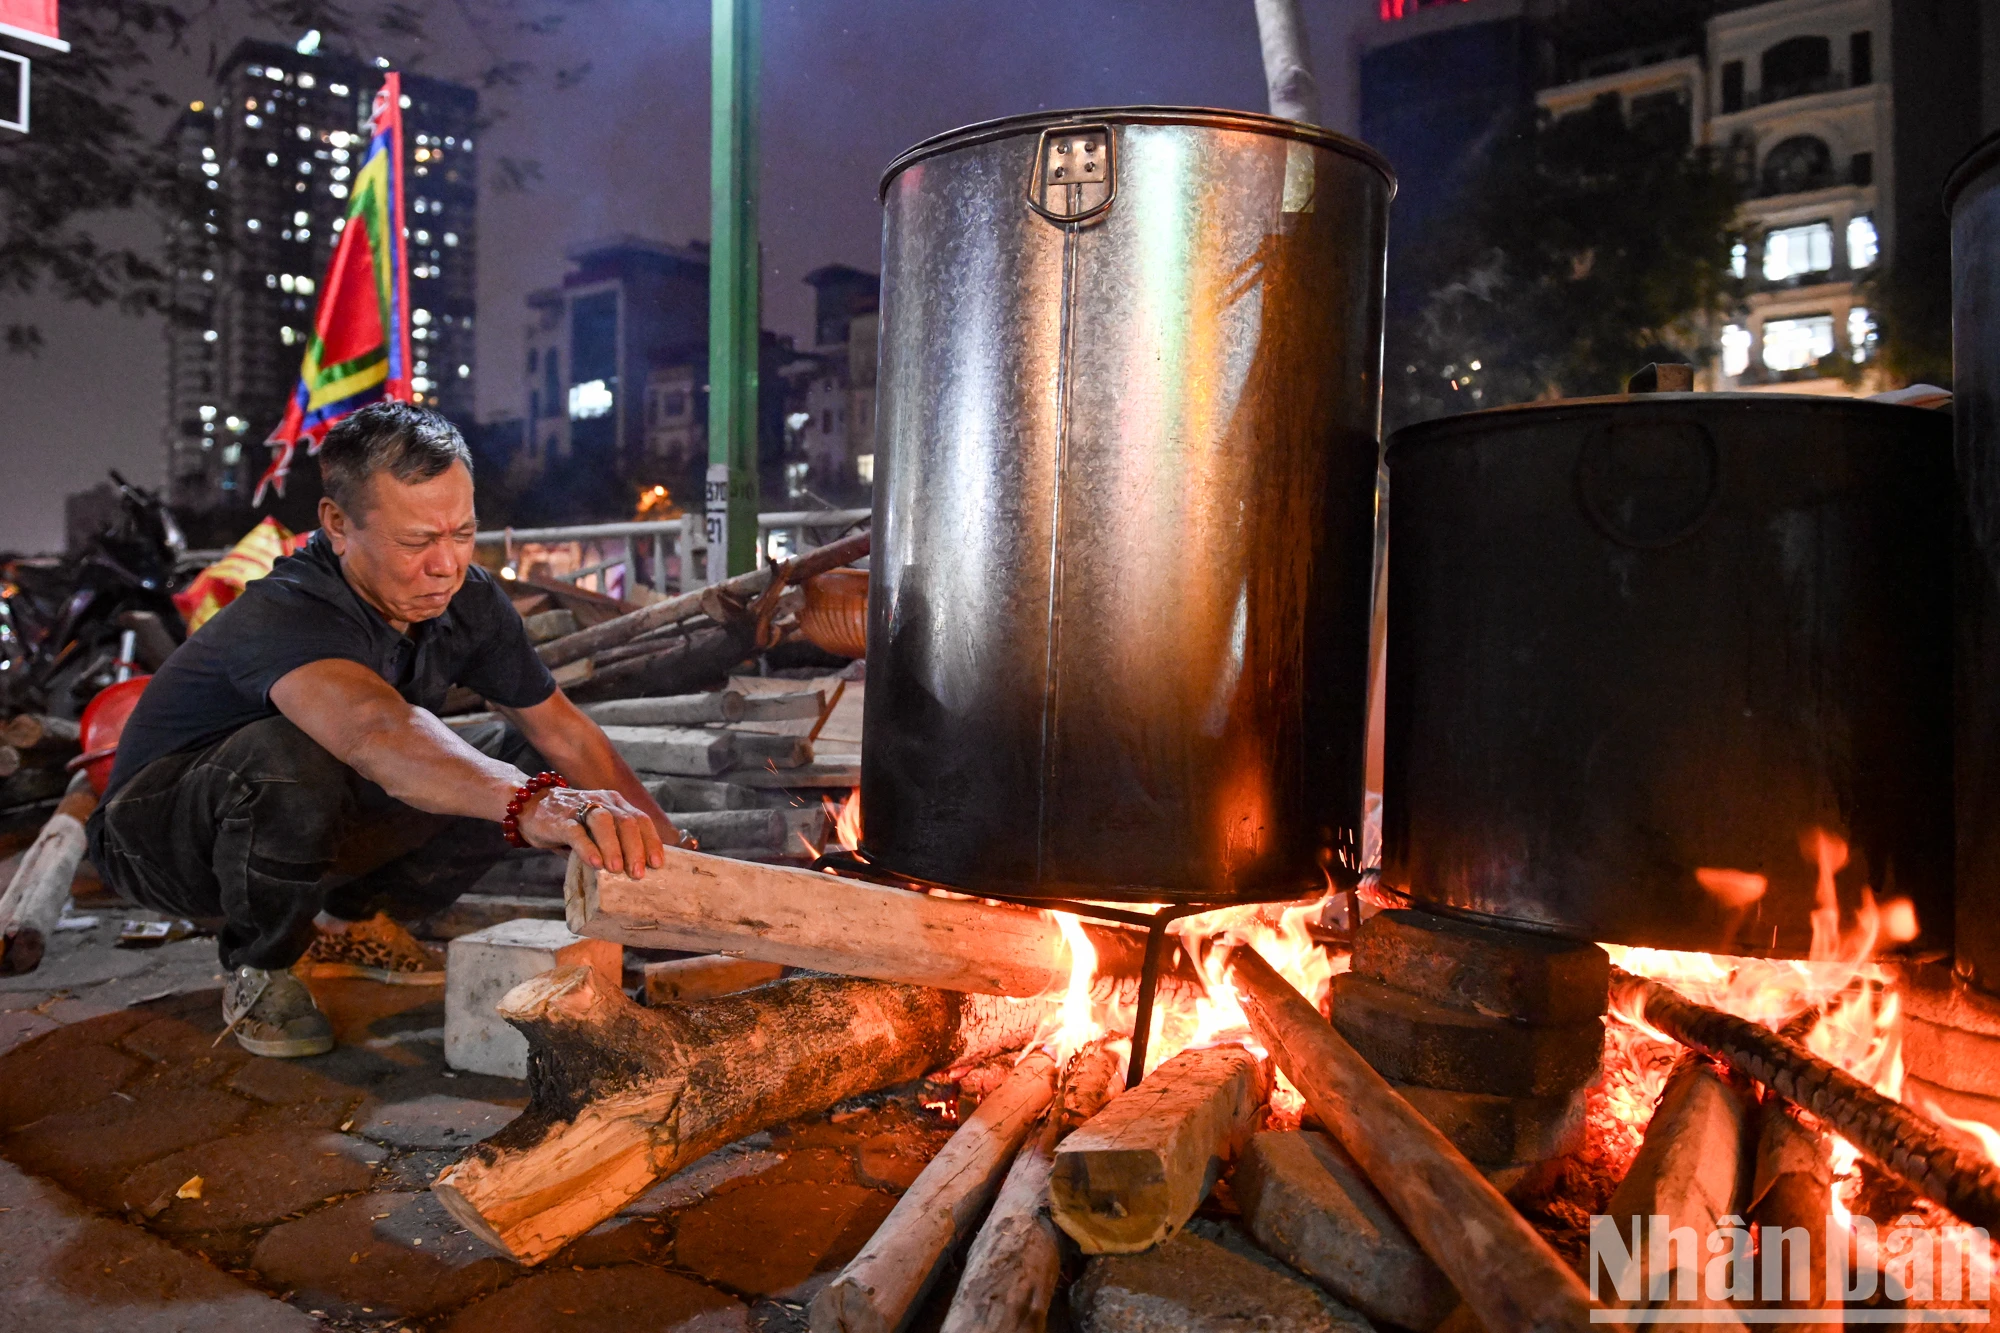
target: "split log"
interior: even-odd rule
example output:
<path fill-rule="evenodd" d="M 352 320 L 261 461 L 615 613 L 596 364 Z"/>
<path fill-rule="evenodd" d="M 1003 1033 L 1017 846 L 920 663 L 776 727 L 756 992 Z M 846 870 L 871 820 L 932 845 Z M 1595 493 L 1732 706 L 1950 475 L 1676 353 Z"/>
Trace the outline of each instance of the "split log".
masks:
<path fill-rule="evenodd" d="M 647 727 L 614 725 L 603 727 L 604 733 L 623 758 L 635 769 L 668 774 L 705 777 L 726 771 L 736 760 L 735 737 L 730 733 L 689 728 Z"/>
<path fill-rule="evenodd" d="M 1271 1085 L 1267 1062 L 1244 1048 L 1232 1045 L 1185 1051 L 1165 1062 L 1058 1147 L 1049 1187 L 1052 1218 L 1087 1254 L 1140 1253 L 1166 1240 L 1182 1227 L 1219 1177 L 1224 1163 L 1234 1158 L 1261 1123 Z"/>
<path fill-rule="evenodd" d="M 580 702 L 605 700 L 638 695 L 663 696 L 684 693 L 721 680 L 754 652 L 754 638 L 747 628 L 717 626 L 668 641 L 657 651 L 608 665 L 570 693 Z"/>
<path fill-rule="evenodd" d="M 574 612 L 563 607 L 524 616 L 524 624 L 531 642 L 538 645 L 578 632 L 580 627 Z"/>
<path fill-rule="evenodd" d="M 821 719 L 829 710 L 829 702 L 824 692 L 815 690 L 747 697 L 741 720 L 747 722 L 771 722 Z"/>
<path fill-rule="evenodd" d="M 1107 1042 L 1098 1042 L 1078 1052 L 1066 1065 L 1057 1086 L 1057 1096 L 1014 1161 L 987 1218 L 968 1253 L 965 1267 L 940 1333 L 1042 1333 L 1060 1276 L 1062 1261 L 1061 1237 L 1048 1212 L 1048 1193 L 1057 1145 L 1074 1129 L 1094 1116 L 1123 1084 L 1124 1057 Z"/>
<path fill-rule="evenodd" d="M 86 850 L 84 825 L 98 802 L 83 773 L 75 776 L 57 809 L 21 860 L 19 867 L 0 901 L 0 974 L 14 975 L 35 971 L 43 956 L 48 935 L 53 932 L 70 900 L 70 887 Z"/>
<path fill-rule="evenodd" d="M 773 567 L 768 567 L 657 602 L 641 609 L 544 644 L 537 649 L 543 661 L 551 667 L 579 659 L 630 640 L 643 633 L 690 618 L 704 610 L 704 600 L 719 594 L 743 598 L 761 596 L 769 591 L 775 579 L 779 587 L 802 582 L 818 573 L 854 562 L 869 553 L 871 534 L 864 532 L 840 540 Z"/>
<path fill-rule="evenodd" d="M 1069 949 L 1053 916 L 1038 909 L 908 891 L 791 867 L 757 864 L 667 848 L 663 865 L 636 878 L 600 874 L 573 855 L 565 888 L 571 930 L 637 947 L 727 954 L 821 971 L 989 994 L 1032 998 L 1066 987 L 1070 969 Z M 1136 931 L 1085 922 L 1083 926 L 1097 952 L 1099 978 L 1136 978 L 1143 962 L 1144 937 Z M 1177 943 L 1167 968 L 1175 986 L 1200 986 L 1192 967 Z"/>
<path fill-rule="evenodd" d="M 810 764 L 814 757 L 813 745 L 806 737 L 736 730 L 721 732 L 731 739 L 737 764 L 783 770 L 797 768 Z"/>
<path fill-rule="evenodd" d="M 1933 1122 L 1763 1026 L 1688 1000 L 1669 986 L 1613 968 L 1613 1002 L 1624 1012 L 1641 1014 L 1646 1022 L 1676 1041 L 1725 1064 L 1805 1110 L 1903 1182 L 1972 1225 L 2000 1234 L 2000 1169 L 1978 1152 L 1955 1144 Z"/>
<path fill-rule="evenodd" d="M 681 777 L 677 775 L 642 775 L 647 788 L 664 809 L 671 814 L 733 810 L 752 810 L 768 808 L 765 801 L 749 788 L 729 781 Z"/>
<path fill-rule="evenodd" d="M 528 1038 L 530 1102 L 522 1114 L 441 1174 L 432 1188 L 461 1224 L 494 1248 L 524 1264 L 539 1263 L 643 1193 L 655 1180 L 746 1134 L 945 1067 L 1021 1049 L 1053 1010 L 1053 1002 L 1025 1003 L 910 986 L 828 977 L 795 977 L 734 998 L 645 1010 L 583 968 L 565 966 L 524 983 L 504 997 L 498 1011 Z"/>
<path fill-rule="evenodd" d="M 1702 1310 L 1704 1321 L 1740 1331 L 1742 1326 L 1727 1315 L 1727 1301 L 1711 1301 L 1705 1296 L 1704 1271 L 1710 1260 L 1709 1242 L 1722 1220 L 1740 1213 L 1747 1114 L 1746 1099 L 1703 1058 L 1685 1058 L 1668 1081 L 1638 1154 L 1605 1210 L 1611 1226 L 1631 1243 L 1625 1272 L 1607 1274 L 1622 1306 L 1641 1309 Z M 1680 1228 L 1688 1228 L 1689 1246 L 1657 1242 Z"/>
<path fill-rule="evenodd" d="M 1582 1330 L 1590 1325 L 1590 1297 L 1581 1282 L 1560 1257 L 1458 1150 L 1391 1088 L 1304 998 L 1251 949 L 1238 947 L 1229 954 L 1228 964 L 1237 995 L 1258 1037 L 1319 1119 L 1354 1159 L 1487 1328 L 1522 1333 L 1534 1330 Z"/>
<path fill-rule="evenodd" d="M 693 835 L 702 850 L 718 854 L 735 851 L 779 852 L 787 850 L 798 851 L 797 847 L 786 848 L 790 840 L 790 824 L 784 811 L 766 808 L 677 813 L 673 822 L 682 833 Z"/>
<path fill-rule="evenodd" d="M 990 1204 L 1004 1174 L 1051 1098 L 1056 1070 L 1055 1061 L 1042 1051 L 1031 1052 L 965 1121 L 919 1175 L 858 1254 L 813 1301 L 810 1313 L 812 1333 L 894 1333 L 929 1291 L 946 1257 Z"/>
<path fill-rule="evenodd" d="M 674 696 L 618 699 L 584 706 L 582 710 L 601 726 L 694 726 L 738 721 L 744 716 L 746 697 L 733 689 L 706 693 Z"/>
<path fill-rule="evenodd" d="M 10 719 L 0 737 L 6 744 L 23 751 L 46 749 L 73 749 L 80 744 L 80 727 L 76 721 L 29 713 L 22 713 Z"/>
<path fill-rule="evenodd" d="M 1818 1125 L 1803 1123 L 1805 1114 L 1774 1095 L 1767 1095 L 1761 1110 L 1749 1217 L 1759 1236 L 1759 1297 L 1765 1302 L 1800 1311 L 1818 1311 L 1827 1307 L 1825 1255 L 1827 1217 L 1831 1214 L 1832 1176 L 1829 1141 Z M 1808 1316 L 1796 1322 L 1773 1325 L 1783 1333 L 1802 1333 L 1808 1327 L 1824 1327 L 1823 1321 Z"/>
<path fill-rule="evenodd" d="M 707 955 L 691 958 L 649 963 L 643 967 L 643 994 L 648 1007 L 707 1000 L 733 994 L 781 979 L 785 971 L 784 966 L 719 955 Z"/>

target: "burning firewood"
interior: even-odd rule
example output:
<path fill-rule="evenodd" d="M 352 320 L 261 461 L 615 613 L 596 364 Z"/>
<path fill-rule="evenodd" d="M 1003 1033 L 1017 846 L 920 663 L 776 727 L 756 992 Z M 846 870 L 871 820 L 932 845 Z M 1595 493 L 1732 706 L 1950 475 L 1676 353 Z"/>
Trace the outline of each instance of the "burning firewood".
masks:
<path fill-rule="evenodd" d="M 1973 1225 L 2000 1232 L 2000 1169 L 1973 1151 L 1959 1148 L 1932 1122 L 1775 1032 L 1755 1023 L 1691 1001 L 1666 985 L 1613 968 L 1613 1002 L 1624 1011 L 1637 1014 L 1666 1036 L 1725 1064 L 1809 1112 L 1896 1177 Z"/>
<path fill-rule="evenodd" d="M 1252 949 L 1238 947 L 1228 957 L 1231 980 L 1256 1035 L 1326 1127 L 1350 1154 L 1489 1330 L 1582 1330 L 1590 1325 L 1590 1299 L 1584 1286 L 1552 1248 L 1439 1132 L 1394 1091 L 1310 1004 Z"/>
<path fill-rule="evenodd" d="M 1741 1211 L 1740 1189 L 1748 1112 L 1744 1095 L 1703 1059 L 1688 1057 L 1670 1077 L 1641 1148 L 1605 1212 L 1621 1234 L 1641 1228 L 1649 1235 L 1686 1227 L 1702 1247 L 1652 1246 L 1635 1233 L 1630 1250 L 1637 1265 L 1641 1306 L 1705 1309 L 1712 1305 L 1726 1310 L 1726 1302 L 1712 1303 L 1704 1296 L 1704 1270 L 1710 1259 L 1705 1243 L 1723 1222 Z M 1720 1316 L 1720 1327 L 1741 1329 L 1741 1325 Z M 1663 1271 L 1648 1267 L 1656 1258 L 1669 1265 Z M 1630 1281 L 1629 1276 L 1613 1275 L 1613 1281 Z"/>
<path fill-rule="evenodd" d="M 1064 987 L 1070 975 L 1069 949 L 1054 918 L 1045 911 L 889 888 L 795 868 L 731 860 L 669 848 L 663 866 L 638 877 L 600 874 L 573 856 L 565 889 L 571 930 L 631 946 L 719 953 L 848 975 L 989 994 L 1032 998 Z M 1139 974 L 1145 944 L 1138 932 L 1086 924 L 1102 979 L 1129 978 Z M 1177 951 L 1176 986 L 1199 986 L 1184 955 Z"/>
<path fill-rule="evenodd" d="M 1217 1179 L 1224 1163 L 1237 1155 L 1261 1121 L 1271 1084 L 1266 1061 L 1238 1045 L 1184 1051 L 1161 1065 L 1059 1145 L 1049 1184 L 1052 1219 L 1088 1254 L 1137 1253 L 1166 1240 L 1183 1226 Z"/>
<path fill-rule="evenodd" d="M 860 1252 L 811 1303 L 812 1333 L 894 1333 L 923 1297 L 939 1273 L 942 1260 L 985 1211 L 1009 1165 L 1052 1097 L 1056 1071 L 1054 1059 L 1040 1051 L 1029 1054 L 994 1092 L 986 1097 L 918 1176 Z"/>
<path fill-rule="evenodd" d="M 98 802 L 84 775 L 78 773 L 50 819 L 21 860 L 12 881 L 0 897 L 0 974 L 17 974 L 35 971 L 42 959 L 48 935 L 55 929 L 70 898 L 70 886 L 85 852 L 84 825 Z"/>
<path fill-rule="evenodd" d="M 1829 1144 L 1823 1131 L 1801 1122 L 1802 1113 L 1774 1095 L 1766 1097 L 1761 1112 L 1749 1217 L 1759 1232 L 1760 1295 L 1785 1293 L 1785 1306 L 1803 1311 L 1819 1310 L 1826 1306 L 1825 1256 L 1817 1248 L 1826 1242 L 1826 1220 L 1831 1213 L 1832 1173 Z M 1808 1321 L 1773 1326 L 1783 1333 L 1803 1333 Z"/>
<path fill-rule="evenodd" d="M 1039 1333 L 1046 1325 L 1048 1312 L 1060 1275 L 1062 1256 L 1059 1233 L 1048 1215 L 1049 1182 L 1059 1141 L 1096 1114 L 1122 1083 L 1123 1058 L 1105 1042 L 1085 1047 L 1065 1066 L 1055 1099 L 1027 1143 L 1016 1156 L 993 1207 L 972 1246 L 941 1333 Z"/>
<path fill-rule="evenodd" d="M 498 1011 L 528 1038 L 530 1101 L 524 1113 L 440 1175 L 432 1188 L 457 1219 L 485 1242 L 522 1263 L 537 1264 L 638 1196 L 657 1179 L 750 1132 L 946 1067 L 1025 1047 L 1055 1007 L 926 988 L 838 978 L 800 976 L 737 997 L 660 1009 L 642 1009 L 583 967 L 564 967 L 522 984 L 504 998 Z"/>

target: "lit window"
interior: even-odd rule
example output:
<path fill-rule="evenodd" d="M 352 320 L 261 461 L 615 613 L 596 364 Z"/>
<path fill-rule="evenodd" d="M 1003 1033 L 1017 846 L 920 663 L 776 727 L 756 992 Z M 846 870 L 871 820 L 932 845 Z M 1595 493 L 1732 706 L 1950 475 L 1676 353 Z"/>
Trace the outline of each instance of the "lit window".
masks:
<path fill-rule="evenodd" d="M 347 96 L 350 90 L 347 85 L 340 83 L 333 83 L 329 85 L 329 91 L 336 96 Z"/>
<path fill-rule="evenodd" d="M 423 214 L 427 212 L 428 208 L 428 201 L 421 197 L 419 197 L 414 200 L 413 206 L 416 213 Z"/>
<path fill-rule="evenodd" d="M 274 152 L 268 152 L 266 156 L 266 162 L 267 166 L 276 166 L 279 162 L 279 156 Z"/>
<path fill-rule="evenodd" d="M 295 281 L 292 275 L 286 274 L 276 277 L 276 285 L 289 294 L 295 290 Z M 271 286 L 273 275 L 267 275 L 267 287 Z"/>
<path fill-rule="evenodd" d="M 1829 314 L 1767 321 L 1764 326 L 1763 363 L 1773 371 L 1792 371 L 1812 366 L 1822 358 L 1832 354 L 1834 347 L 1833 319 Z"/>
<path fill-rule="evenodd" d="M 297 339 L 297 331 L 290 326 L 283 326 L 280 331 L 282 342 L 288 346 L 294 345 Z"/>
<path fill-rule="evenodd" d="M 855 459 L 858 479 L 864 485 L 872 486 L 874 482 L 874 473 L 875 455 L 872 453 L 858 454 Z"/>
<path fill-rule="evenodd" d="M 260 231 L 262 224 L 260 220 L 255 218 L 246 219 L 245 225 L 246 229 L 252 232 Z"/>
<path fill-rule="evenodd" d="M 297 291 L 302 294 L 311 295 L 315 288 L 314 280 L 305 276 L 298 276 L 295 281 Z"/>
<path fill-rule="evenodd" d="M 213 161 L 217 158 L 213 147 L 204 147 L 202 150 L 202 156 L 205 161 Z"/>
<path fill-rule="evenodd" d="M 456 233 L 450 232 L 443 233 L 443 242 L 448 247 L 454 247 L 458 245 L 459 239 Z"/>
<path fill-rule="evenodd" d="M 342 148 L 336 148 L 331 151 L 331 159 L 337 163 L 346 163 L 350 156 L 346 149 Z"/>
<path fill-rule="evenodd" d="M 310 240 L 311 234 L 310 230 L 305 228 L 299 228 L 296 234 L 296 240 L 300 242 L 305 242 Z"/>
<path fill-rule="evenodd" d="M 415 363 L 414 368 L 416 373 L 421 376 L 428 374 L 429 369 L 428 362 L 422 359 L 418 359 Z"/>
<path fill-rule="evenodd" d="M 314 87 L 316 82 L 313 76 L 308 73 L 300 73 L 297 78 L 297 85 L 302 88 L 309 89 Z"/>
<path fill-rule="evenodd" d="M 222 461 L 224 465 L 233 465 L 240 461 L 242 450 L 240 442 L 233 441 L 225 446 L 222 452 Z"/>
<path fill-rule="evenodd" d="M 400 98 L 399 104 L 402 109 L 408 109 L 412 104 L 411 99 L 408 94 L 403 94 Z"/>
<path fill-rule="evenodd" d="M 301 159 L 298 164 L 298 169 L 301 174 L 311 174 L 313 167 L 312 162 L 308 159 Z"/>
<path fill-rule="evenodd" d="M 419 308 L 412 313 L 412 322 L 419 326 L 429 325 L 432 318 L 431 313 L 426 309 Z"/>
<path fill-rule="evenodd" d="M 205 422 L 210 422 L 214 420 L 218 411 L 213 405 L 201 405 L 198 409 L 200 419 Z"/>
<path fill-rule="evenodd" d="M 202 170 L 205 175 L 212 177 L 219 175 L 220 169 L 219 164 L 211 161 L 203 164 Z"/>
<path fill-rule="evenodd" d="M 213 282 L 215 277 L 214 269 L 204 269 L 202 275 L 203 282 Z"/>
<path fill-rule="evenodd" d="M 335 218 L 331 224 L 331 228 L 334 233 L 338 234 L 344 230 L 345 222 L 345 218 Z M 345 191 L 342 187 L 333 187 L 338 195 L 344 195 Z"/>
<path fill-rule="evenodd" d="M 469 378 L 471 371 L 469 364 L 460 364 L 457 368 L 457 374 L 460 379 L 464 379 Z"/>
<path fill-rule="evenodd" d="M 1832 266 L 1832 228 L 1824 222 L 1776 230 L 1767 235 L 1764 262 L 1764 275 L 1767 280 L 1779 281 L 1803 274 L 1828 271 Z"/>
<path fill-rule="evenodd" d="M 336 199 L 345 199 L 348 195 L 348 189 L 344 184 L 335 183 L 329 186 L 329 194 Z M 344 219 L 335 219 L 334 228 L 336 232 L 342 227 Z"/>
<path fill-rule="evenodd" d="M 246 67 L 246 74 L 250 77 L 262 77 L 264 73 L 263 67 L 256 65 L 251 65 Z"/>
<path fill-rule="evenodd" d="M 423 328 L 416 328 L 411 331 L 411 336 L 414 341 L 421 342 L 426 341 L 432 336 L 430 330 Z"/>
<path fill-rule="evenodd" d="M 241 434 L 247 427 L 247 421 L 234 415 L 226 418 L 225 424 L 231 432 Z"/>
<path fill-rule="evenodd" d="M 338 149 L 343 149 L 351 142 L 359 137 L 343 130 L 334 130 L 328 136 L 329 143 Z"/>
<path fill-rule="evenodd" d="M 1748 248 L 1747 243 L 1739 242 L 1732 246 L 1730 269 L 1733 276 L 1738 279 L 1746 278 L 1747 272 Z"/>
<path fill-rule="evenodd" d="M 244 121 L 245 125 L 249 128 L 254 129 L 261 127 L 262 121 L 260 117 L 255 114 L 246 114 Z"/>
<path fill-rule="evenodd" d="M 285 75 L 283 70 L 271 66 L 264 71 L 266 77 L 274 81 L 283 81 Z"/>
<path fill-rule="evenodd" d="M 217 341 L 219 335 L 215 329 L 204 330 L 203 337 L 204 342 L 213 342 Z"/>
<path fill-rule="evenodd" d="M 415 241 L 420 245 L 428 245 L 431 236 L 427 230 L 419 229 L 414 234 Z"/>
<path fill-rule="evenodd" d="M 1721 336 L 1722 371 L 1725 376 L 1734 377 L 1742 375 L 1749 366 L 1752 341 L 1750 330 L 1734 323 L 1724 326 Z"/>
<path fill-rule="evenodd" d="M 614 395 L 605 380 L 599 379 L 571 386 L 568 392 L 568 414 L 571 420 L 580 420 L 605 416 L 611 411 L 614 403 Z"/>
<path fill-rule="evenodd" d="M 297 211 L 293 216 L 293 221 L 295 225 L 305 225 L 309 223 L 310 219 L 309 214 L 304 211 Z"/>
<path fill-rule="evenodd" d="M 304 125 L 301 125 L 296 128 L 297 137 L 303 141 L 310 141 L 312 137 L 312 132 L 310 128 Z"/>
<path fill-rule="evenodd" d="M 1847 333 L 1853 362 L 1860 363 L 1866 361 L 1873 353 L 1878 336 L 1877 330 L 1870 311 L 1867 307 L 1856 306 L 1849 309 L 1847 324 Z"/>
<path fill-rule="evenodd" d="M 1879 240 L 1876 228 L 1870 216 L 1861 215 L 1850 219 L 1847 228 L 1847 239 L 1849 266 L 1855 269 L 1869 267 L 1876 262 L 1879 252 Z"/>
<path fill-rule="evenodd" d="M 412 377 L 411 383 L 412 389 L 418 393 L 427 392 L 431 386 L 427 378 L 420 376 Z"/>

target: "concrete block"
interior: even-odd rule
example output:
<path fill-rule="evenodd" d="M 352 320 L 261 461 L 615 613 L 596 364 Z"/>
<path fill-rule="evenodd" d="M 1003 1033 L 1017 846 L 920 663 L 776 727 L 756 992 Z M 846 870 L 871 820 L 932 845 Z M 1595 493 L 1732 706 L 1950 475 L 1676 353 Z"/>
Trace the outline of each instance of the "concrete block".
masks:
<path fill-rule="evenodd" d="M 453 938 L 447 951 L 445 1051 L 446 1063 L 457 1069 L 515 1078 L 527 1077 L 527 1039 L 497 1015 L 498 1002 L 514 987 L 557 966 L 584 965 L 592 968 L 606 986 L 622 987 L 622 945 L 574 935 L 562 921 L 516 919 Z"/>
<path fill-rule="evenodd" d="M 1379 912 L 1362 925 L 1355 938 L 1352 969 L 1355 974 L 1447 1006 L 1540 1024 L 1564 1024 L 1597 1017 L 1607 1004 L 1610 958 L 1600 946 L 1484 926 L 1419 911 L 1392 909 Z"/>
<path fill-rule="evenodd" d="M 1597 1069 L 1603 1038 L 1602 1024 L 1595 1018 L 1563 1025 L 1532 1025 L 1445 1006 L 1348 972 L 1333 978 L 1332 1024 L 1386 1079 L 1452 1091 L 1479 1092 L 1512 1097 L 1566 1095 L 1589 1081 Z"/>
<path fill-rule="evenodd" d="M 1236 1169 L 1230 1188 L 1251 1234 L 1263 1248 L 1313 1279 L 1367 1316 L 1422 1333 L 1438 1324 L 1458 1303 L 1458 1295 L 1445 1275 L 1425 1254 L 1351 1158 L 1329 1137 L 1318 1133 L 1266 1132 L 1253 1137 Z"/>
<path fill-rule="evenodd" d="M 1209 1239 L 1184 1231 L 1143 1253 L 1094 1257 L 1069 1295 L 1081 1333 L 1363 1333 L 1371 1327 L 1361 1315 L 1337 1305 L 1309 1283 L 1284 1276 Z"/>
<path fill-rule="evenodd" d="M 1534 1097 L 1506 1097 L 1489 1094 L 1448 1091 L 1412 1084 L 1396 1084 L 1398 1091 L 1474 1164 L 1486 1167 L 1540 1161 L 1566 1154 L 1579 1144 L 1585 1127 L 1586 1089 L 1581 1087 L 1566 1096 Z"/>

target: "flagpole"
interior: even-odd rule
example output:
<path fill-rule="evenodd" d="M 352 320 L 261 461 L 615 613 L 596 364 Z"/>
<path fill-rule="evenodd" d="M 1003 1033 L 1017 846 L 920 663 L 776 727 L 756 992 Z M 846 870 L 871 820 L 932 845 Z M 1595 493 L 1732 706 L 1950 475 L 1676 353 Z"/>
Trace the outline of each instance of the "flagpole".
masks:
<path fill-rule="evenodd" d="M 708 581 L 747 572 L 756 566 L 758 543 L 757 415 L 760 306 L 757 111 L 759 53 L 759 0 L 712 0 L 712 101 L 709 374 L 709 466 L 705 499 L 709 552 Z"/>

